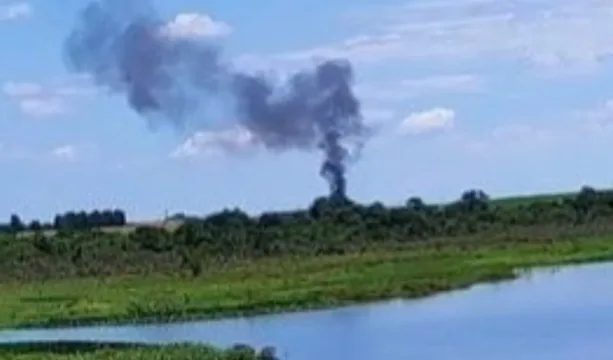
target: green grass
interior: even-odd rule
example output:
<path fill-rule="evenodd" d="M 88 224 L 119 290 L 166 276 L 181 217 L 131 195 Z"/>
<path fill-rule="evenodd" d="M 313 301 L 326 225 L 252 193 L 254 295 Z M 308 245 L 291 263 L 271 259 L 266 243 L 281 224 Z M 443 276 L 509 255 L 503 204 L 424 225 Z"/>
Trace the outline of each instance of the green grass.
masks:
<path fill-rule="evenodd" d="M 236 347 L 225 351 L 202 345 L 185 345 L 181 344 L 165 346 L 149 346 L 137 344 L 119 343 L 57 342 L 49 343 L 29 343 L 0 345 L 0 360 L 40 360 L 44 359 L 57 360 L 160 360 L 164 359 L 183 360 L 234 360 L 238 359 L 245 360 L 271 360 L 275 357 L 265 356 L 268 350 L 263 350 L 259 353 L 249 347 Z"/>
<path fill-rule="evenodd" d="M 496 205 L 505 207 L 522 206 L 527 206 L 531 204 L 540 202 L 561 200 L 574 198 L 577 194 L 577 192 L 567 192 L 565 193 L 537 194 L 533 195 L 522 195 L 506 197 L 492 199 L 492 203 Z"/>
<path fill-rule="evenodd" d="M 116 277 L 105 279 L 81 278 L 22 284 L 0 284 L 0 327 L 59 326 L 101 323 L 124 323 L 200 319 L 339 306 L 358 302 L 399 297 L 419 297 L 443 291 L 462 288 L 480 282 L 514 278 L 516 268 L 596 261 L 613 260 L 613 237 L 593 237 L 570 240 L 518 242 L 503 244 L 432 243 L 377 250 L 366 253 L 307 258 L 269 259 L 242 265 L 193 278 L 159 276 L 137 277 Z"/>

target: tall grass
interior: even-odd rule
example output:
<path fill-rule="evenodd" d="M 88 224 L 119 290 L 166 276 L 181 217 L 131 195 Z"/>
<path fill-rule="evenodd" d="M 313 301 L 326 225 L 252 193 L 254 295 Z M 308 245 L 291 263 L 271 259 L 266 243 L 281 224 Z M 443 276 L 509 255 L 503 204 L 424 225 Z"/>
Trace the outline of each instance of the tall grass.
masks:
<path fill-rule="evenodd" d="M 462 288 L 479 282 L 512 279 L 517 268 L 594 261 L 613 260 L 613 237 L 589 237 L 555 241 L 547 240 L 507 243 L 438 243 L 416 244 L 349 254 L 314 257 L 288 257 L 240 263 L 233 267 L 205 273 L 195 278 L 155 275 L 144 277 L 81 278 L 28 283 L 0 284 L 0 327 L 59 326 L 101 323 L 126 323 L 200 319 L 339 306 L 358 302 L 397 297 L 420 297 L 443 291 Z"/>

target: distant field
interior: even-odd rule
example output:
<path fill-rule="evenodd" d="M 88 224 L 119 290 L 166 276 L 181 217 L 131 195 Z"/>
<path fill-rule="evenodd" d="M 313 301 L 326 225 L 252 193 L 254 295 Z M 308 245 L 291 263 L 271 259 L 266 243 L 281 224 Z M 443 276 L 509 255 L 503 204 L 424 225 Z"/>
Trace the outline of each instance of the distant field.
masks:
<path fill-rule="evenodd" d="M 183 224 L 183 220 L 169 220 L 167 221 L 160 220 L 156 221 L 150 221 L 136 222 L 130 223 L 124 226 L 118 226 L 104 227 L 99 230 L 109 233 L 116 233 L 118 232 L 127 234 L 133 232 L 137 228 L 142 226 L 146 226 L 164 228 L 171 232 L 177 229 Z M 52 236 L 56 234 L 56 230 L 46 230 L 42 233 L 47 236 Z M 33 231 L 28 230 L 18 234 L 21 236 L 31 236 L 34 234 Z"/>
<path fill-rule="evenodd" d="M 513 206 L 528 205 L 532 203 L 544 201 L 549 201 L 560 200 L 570 198 L 576 196 L 577 192 L 568 192 L 564 193 L 539 194 L 529 195 L 525 195 L 505 197 L 492 199 L 492 203 L 496 205 L 503 206 Z"/>

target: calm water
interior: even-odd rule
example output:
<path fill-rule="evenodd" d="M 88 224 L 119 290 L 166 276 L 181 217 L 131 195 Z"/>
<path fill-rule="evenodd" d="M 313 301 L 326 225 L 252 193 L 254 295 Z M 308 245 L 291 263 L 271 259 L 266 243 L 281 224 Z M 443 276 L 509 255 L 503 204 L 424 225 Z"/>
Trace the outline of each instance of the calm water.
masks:
<path fill-rule="evenodd" d="M 59 339 L 86 340 L 114 340 L 152 342 L 175 342 L 180 341 L 209 342 L 224 347 L 239 342 L 257 346 L 274 345 L 287 360 L 371 360 L 376 359 L 395 360 L 478 359 L 540 360 L 544 359 L 561 360 L 572 359 L 609 360 L 613 358 L 613 264 L 567 268 L 557 271 L 538 271 L 519 280 L 495 285 L 480 285 L 464 291 L 454 292 L 416 301 L 393 301 L 336 310 L 260 317 L 246 319 L 150 326 L 99 327 L 57 330 L 0 332 L 0 341 L 48 340 Z"/>

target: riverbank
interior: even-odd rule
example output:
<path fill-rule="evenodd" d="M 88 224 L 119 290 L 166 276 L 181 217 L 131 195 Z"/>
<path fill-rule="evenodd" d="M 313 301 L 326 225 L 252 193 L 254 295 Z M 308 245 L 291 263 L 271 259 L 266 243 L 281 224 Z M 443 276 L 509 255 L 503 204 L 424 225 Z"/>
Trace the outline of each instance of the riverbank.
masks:
<path fill-rule="evenodd" d="M 590 237 L 556 241 L 546 240 L 492 244 L 478 243 L 431 243 L 375 250 L 366 253 L 304 258 L 269 259 L 248 263 L 193 278 L 161 276 L 63 279 L 51 281 L 0 285 L 0 327 L 7 328 L 67 326 L 112 323 L 137 323 L 203 319 L 332 307 L 367 301 L 400 297 L 413 298 L 465 287 L 481 282 L 511 279 L 516 276 L 516 269 L 541 266 L 613 260 L 613 236 L 605 237 Z"/>
<path fill-rule="evenodd" d="M 240 346 L 225 350 L 218 349 L 203 345 L 183 345 L 153 346 L 140 344 L 118 343 L 59 342 L 51 343 L 29 343 L 0 345 L 0 360 L 67 360 L 71 359 L 88 360 L 160 360 L 164 359 L 183 360 L 197 359 L 202 360 L 232 360 L 236 359 L 253 360 L 276 360 L 273 348 L 263 349 L 259 352 L 252 348 L 245 346 Z"/>

